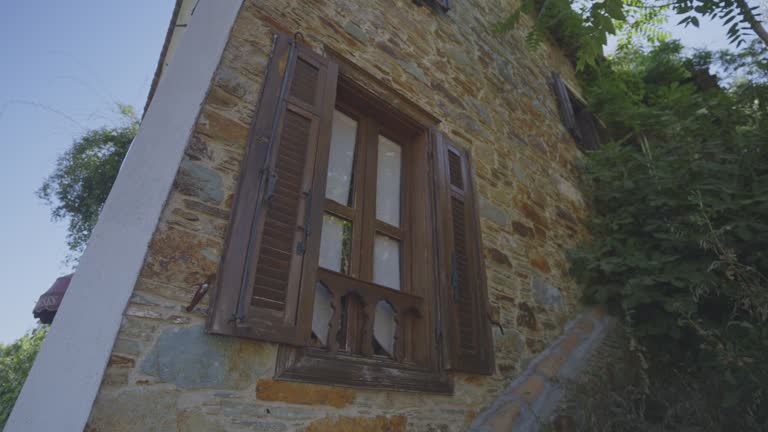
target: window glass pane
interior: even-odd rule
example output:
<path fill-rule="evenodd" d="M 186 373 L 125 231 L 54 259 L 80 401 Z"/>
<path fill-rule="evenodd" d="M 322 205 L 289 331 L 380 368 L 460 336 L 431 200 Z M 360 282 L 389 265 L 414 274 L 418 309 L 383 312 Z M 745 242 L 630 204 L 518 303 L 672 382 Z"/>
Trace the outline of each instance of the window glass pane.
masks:
<path fill-rule="evenodd" d="M 395 226 L 400 226 L 401 169 L 402 150 L 401 146 L 380 135 L 378 143 L 377 180 L 376 203 L 376 215 L 377 219 Z"/>
<path fill-rule="evenodd" d="M 321 239 L 319 265 L 324 268 L 343 273 L 348 273 L 349 267 L 351 245 L 352 225 L 350 221 L 325 213 L 323 217 L 323 223 L 321 233 Z"/>
<path fill-rule="evenodd" d="M 376 308 L 374 322 L 374 352 L 377 354 L 393 356 L 396 326 L 395 319 L 395 312 L 391 305 L 385 301 L 378 301 Z"/>
<path fill-rule="evenodd" d="M 321 282 L 317 282 L 315 288 L 315 293 L 313 310 L 312 329 L 313 333 L 323 346 L 327 346 L 327 341 L 330 322 L 333 314 L 332 301 L 332 294 Z"/>
<path fill-rule="evenodd" d="M 374 278 L 373 282 L 393 289 L 400 290 L 400 242 L 387 236 L 377 234 L 375 238 L 374 247 Z"/>
<path fill-rule="evenodd" d="M 326 197 L 339 203 L 348 206 L 352 203 L 353 168 L 357 130 L 357 121 L 336 110 L 333 116 L 332 134 L 329 157 L 326 191 Z"/>

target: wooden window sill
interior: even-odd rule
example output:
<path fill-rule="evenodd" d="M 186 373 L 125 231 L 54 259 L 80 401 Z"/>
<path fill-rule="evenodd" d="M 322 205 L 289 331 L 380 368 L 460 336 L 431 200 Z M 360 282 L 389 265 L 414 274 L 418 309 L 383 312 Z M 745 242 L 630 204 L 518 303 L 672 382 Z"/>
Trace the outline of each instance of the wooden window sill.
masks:
<path fill-rule="evenodd" d="M 281 380 L 303 382 L 382 391 L 396 391 L 452 394 L 453 390 L 452 382 L 446 372 L 395 362 L 388 359 L 368 358 L 340 353 L 333 354 L 317 349 L 280 346 L 275 378 Z"/>

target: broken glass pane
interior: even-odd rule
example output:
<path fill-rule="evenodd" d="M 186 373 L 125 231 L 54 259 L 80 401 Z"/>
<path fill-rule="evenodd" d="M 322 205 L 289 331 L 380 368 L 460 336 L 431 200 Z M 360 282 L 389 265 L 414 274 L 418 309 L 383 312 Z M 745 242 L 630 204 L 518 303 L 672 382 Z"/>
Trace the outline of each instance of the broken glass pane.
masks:
<path fill-rule="evenodd" d="M 324 213 L 321 234 L 321 239 L 319 265 L 324 268 L 342 273 L 348 273 L 349 269 L 351 246 L 352 226 L 351 222 L 328 213 Z"/>
<path fill-rule="evenodd" d="M 332 294 L 324 284 L 318 281 L 315 286 L 315 290 L 312 325 L 312 331 L 315 337 L 321 342 L 323 346 L 327 346 L 327 342 L 330 322 L 333 315 L 332 298 Z"/>
<path fill-rule="evenodd" d="M 374 322 L 374 353 L 382 355 L 386 355 L 393 357 L 394 353 L 396 324 L 395 321 L 395 312 L 391 305 L 387 302 L 382 300 L 377 303 Z"/>

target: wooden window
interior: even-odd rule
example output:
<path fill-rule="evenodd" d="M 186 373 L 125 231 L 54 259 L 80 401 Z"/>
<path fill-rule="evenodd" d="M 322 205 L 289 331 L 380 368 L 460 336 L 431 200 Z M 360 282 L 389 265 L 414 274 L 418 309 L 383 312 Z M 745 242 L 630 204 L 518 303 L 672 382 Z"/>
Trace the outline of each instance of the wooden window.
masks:
<path fill-rule="evenodd" d="M 311 342 L 309 348 L 282 348 L 277 374 L 279 378 L 384 389 L 447 392 L 452 388 L 441 366 L 437 335 L 437 295 L 433 254 L 434 232 L 429 152 L 432 146 L 430 128 L 402 115 L 382 100 L 361 87 L 342 73 L 338 82 L 330 141 L 319 255 L 321 259 L 317 272 Z"/>
<path fill-rule="evenodd" d="M 570 91 L 564 82 L 557 73 L 553 73 L 553 83 L 563 123 L 566 128 L 573 136 L 577 144 L 582 150 L 587 151 L 597 150 L 600 146 L 600 135 L 598 131 L 598 122 L 592 113 L 586 110 L 585 104 Z"/>
<path fill-rule="evenodd" d="M 282 343 L 276 372 L 277 378 L 394 390 L 451 392 L 446 369 L 489 374 L 493 367 L 483 268 L 479 252 L 481 243 L 468 153 L 443 139 L 432 123 L 413 119 L 353 80 L 337 62 L 319 56 L 284 35 L 277 36 L 244 162 L 208 326 L 210 332 Z"/>

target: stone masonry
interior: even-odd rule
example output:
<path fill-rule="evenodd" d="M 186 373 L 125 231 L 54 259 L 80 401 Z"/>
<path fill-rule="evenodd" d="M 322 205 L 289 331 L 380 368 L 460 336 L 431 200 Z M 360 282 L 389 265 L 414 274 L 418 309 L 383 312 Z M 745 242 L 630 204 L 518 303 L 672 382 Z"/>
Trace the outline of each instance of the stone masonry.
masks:
<path fill-rule="evenodd" d="M 516 2 L 503 0 L 453 0 L 453 8 L 446 14 L 407 0 L 302 0 L 245 0 L 227 44 L 146 257 L 142 273 L 124 315 L 122 325 L 89 422 L 87 431 L 440 431 L 464 431 L 479 412 L 490 405 L 564 330 L 565 323 L 579 311 L 577 286 L 568 277 L 565 251 L 584 235 L 585 202 L 577 187 L 576 164 L 581 154 L 561 121 L 550 78 L 554 70 L 573 84 L 574 68 L 558 49 L 547 43 L 537 51 L 526 48 L 523 30 L 501 35 L 493 32 L 493 25 L 512 10 Z M 442 121 L 439 127 L 456 142 L 470 149 L 476 170 L 490 303 L 498 323 L 494 336 L 497 371 L 490 377 L 454 373 L 454 395 L 359 390 L 273 380 L 278 346 L 268 343 L 203 334 L 208 298 L 189 314 L 184 309 L 205 277 L 217 271 L 247 137 L 265 72 L 274 31 L 302 32 L 306 43 L 319 53 L 329 47 Z"/>

